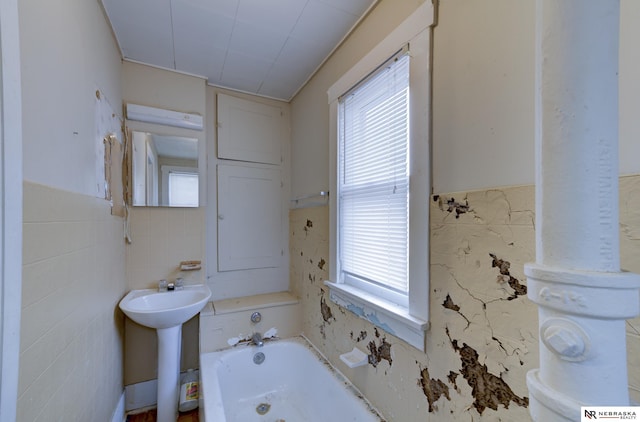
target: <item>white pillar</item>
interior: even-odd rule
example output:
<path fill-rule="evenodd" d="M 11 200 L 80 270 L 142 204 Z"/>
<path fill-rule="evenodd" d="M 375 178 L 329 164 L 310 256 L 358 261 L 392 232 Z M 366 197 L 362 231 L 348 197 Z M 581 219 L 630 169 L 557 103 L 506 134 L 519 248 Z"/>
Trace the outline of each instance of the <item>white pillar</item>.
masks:
<path fill-rule="evenodd" d="M 639 315 L 640 276 L 620 271 L 619 259 L 618 188 L 618 70 L 619 0 L 537 0 L 536 103 L 536 263 L 525 265 L 529 298 L 539 305 L 540 368 L 526 374 L 530 397 L 530 412 L 535 421 L 580 420 L 580 406 L 629 405 L 626 357 L 625 319 Z"/>

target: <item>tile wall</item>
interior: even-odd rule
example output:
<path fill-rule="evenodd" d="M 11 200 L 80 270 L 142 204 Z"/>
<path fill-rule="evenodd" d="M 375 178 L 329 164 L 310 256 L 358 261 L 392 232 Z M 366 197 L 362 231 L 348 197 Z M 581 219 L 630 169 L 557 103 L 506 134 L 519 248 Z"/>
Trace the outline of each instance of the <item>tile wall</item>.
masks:
<path fill-rule="evenodd" d="M 128 290 L 137 289 L 156 288 L 160 279 L 174 280 L 181 276 L 187 284 L 197 284 L 204 283 L 206 278 L 205 257 L 205 208 L 133 207 L 130 211 L 130 227 L 131 243 L 126 245 L 126 277 Z M 157 338 L 155 330 L 139 325 L 126 318 L 125 323 L 125 342 L 124 383 L 128 385 L 157 378 Z M 183 326 L 182 369 L 198 368 L 198 318 L 194 317 Z M 180 261 L 202 260 L 202 270 L 179 272 Z"/>
<path fill-rule="evenodd" d="M 125 292 L 123 222 L 121 218 L 111 216 L 109 202 L 100 199 L 26 182 L 24 186 L 23 257 L 22 307 L 18 412 L 17 421 L 83 420 L 110 420 L 122 393 L 123 316 L 117 309 L 117 304 Z"/>
<path fill-rule="evenodd" d="M 338 369 L 342 371 L 388 419 L 398 421 L 529 420 L 528 395 L 525 378 L 527 371 L 538 367 L 537 307 L 527 299 L 523 264 L 535 261 L 534 186 L 514 187 L 432 196 L 430 224 L 425 223 L 424 232 L 431 230 L 430 330 L 427 339 L 427 352 L 423 353 L 332 303 L 323 282 L 328 276 L 329 258 L 329 216 L 327 207 L 292 210 L 290 214 L 291 289 L 301 298 L 303 309 L 303 330 L 306 335 Z M 620 191 L 622 266 L 626 269 L 640 273 L 640 176 L 621 177 Z M 640 401 L 640 318 L 627 322 L 630 389 L 631 400 Z M 351 350 L 355 345 L 371 356 L 367 367 L 349 369 L 339 359 L 339 355 Z"/>

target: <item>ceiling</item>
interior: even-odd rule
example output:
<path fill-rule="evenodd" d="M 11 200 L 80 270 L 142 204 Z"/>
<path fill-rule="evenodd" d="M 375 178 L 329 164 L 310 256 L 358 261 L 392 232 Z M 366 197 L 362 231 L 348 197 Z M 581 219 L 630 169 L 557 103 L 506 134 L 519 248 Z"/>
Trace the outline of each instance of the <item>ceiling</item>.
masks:
<path fill-rule="evenodd" d="M 292 98 L 377 0 L 102 0 L 124 58 L 134 61 L 205 77 L 209 84 L 287 101 Z"/>

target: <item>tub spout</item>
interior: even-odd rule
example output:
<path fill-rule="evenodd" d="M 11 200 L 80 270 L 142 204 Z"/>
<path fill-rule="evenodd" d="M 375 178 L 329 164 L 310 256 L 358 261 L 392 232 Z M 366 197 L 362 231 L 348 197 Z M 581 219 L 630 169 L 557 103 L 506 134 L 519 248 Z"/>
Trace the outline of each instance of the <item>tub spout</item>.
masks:
<path fill-rule="evenodd" d="M 262 337 L 260 333 L 254 333 L 251 339 L 252 344 L 256 345 L 258 347 L 262 347 L 264 343 Z"/>

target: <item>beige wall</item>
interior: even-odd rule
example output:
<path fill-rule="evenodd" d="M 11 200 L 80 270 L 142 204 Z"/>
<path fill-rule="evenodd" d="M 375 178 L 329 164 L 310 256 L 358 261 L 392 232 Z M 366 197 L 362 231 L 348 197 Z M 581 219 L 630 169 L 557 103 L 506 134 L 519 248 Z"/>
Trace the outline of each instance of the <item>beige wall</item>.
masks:
<path fill-rule="evenodd" d="M 30 181 L 92 196 L 96 195 L 96 160 L 95 93 L 98 89 L 117 115 L 121 115 L 120 55 L 99 3 L 95 1 L 69 0 L 55 3 L 41 0 L 21 0 L 19 4 L 23 116 L 23 128 L 24 178 Z"/>
<path fill-rule="evenodd" d="M 535 0 L 493 0 L 478 2 L 467 0 L 445 0 L 439 2 L 438 22 L 433 37 L 433 119 L 432 156 L 434 193 L 534 183 L 534 148 Z M 329 185 L 327 89 L 377 43 L 423 2 L 414 0 L 382 0 L 366 19 L 292 101 L 292 196 L 298 196 L 328 189 Z M 640 1 L 621 0 L 620 81 L 620 174 L 640 173 L 640 141 L 640 124 L 635 115 L 640 106 L 640 54 L 634 45 L 640 34 L 640 28 L 635 23 L 640 15 Z"/>
<path fill-rule="evenodd" d="M 518 1 L 496 0 L 481 2 L 454 0 L 440 2 L 440 19 L 434 35 L 433 140 L 433 187 L 435 193 L 509 185 L 532 184 L 534 180 L 535 13 L 535 0 Z M 620 174 L 632 174 L 640 172 L 640 141 L 640 123 L 636 116 L 640 103 L 640 54 L 635 45 L 640 33 L 637 20 L 640 15 L 640 3 L 633 0 L 621 0 L 619 130 Z"/>
<path fill-rule="evenodd" d="M 435 193 L 497 186 L 534 183 L 534 142 L 535 0 L 520 1 L 500 0 L 477 2 L 455 0 L 440 2 L 439 21 L 434 33 L 433 72 L 433 188 Z"/>
<path fill-rule="evenodd" d="M 342 371 L 346 374 L 389 420 L 530 420 L 525 379 L 526 370 L 538 367 L 537 310 L 521 291 L 526 285 L 522 265 L 535 260 L 533 183 L 534 177 L 534 53 L 535 1 L 492 0 L 488 1 L 448 0 L 440 2 L 439 21 L 434 31 L 433 72 L 433 188 L 437 194 L 432 200 L 430 229 L 431 239 L 431 326 L 427 340 L 427 353 L 422 353 L 332 303 L 321 281 L 327 278 L 330 265 L 328 210 L 324 207 L 292 210 L 290 220 L 291 288 L 302 298 L 305 335 Z M 329 150 L 327 88 L 421 3 L 412 0 L 383 0 L 292 102 L 292 195 L 328 189 Z M 634 21 L 640 14 L 639 2 L 622 0 L 621 34 L 620 125 L 621 174 L 640 173 L 639 127 L 632 113 L 640 107 L 638 75 L 640 56 L 632 46 L 639 33 Z M 639 176 L 621 178 L 621 248 L 623 268 L 640 272 L 636 258 L 640 250 L 637 233 L 640 221 L 637 209 Z M 640 321 L 636 319 L 627 323 L 631 398 L 640 402 Z M 337 357 L 355 347 L 381 358 L 379 365 L 350 370 Z M 468 201 L 469 211 L 456 218 L 455 209 L 463 210 Z M 508 397 L 503 402 L 495 401 L 496 397 Z M 518 295 L 508 281 L 520 289 Z M 320 259 L 328 263 L 320 268 Z"/>
<path fill-rule="evenodd" d="M 389 33 L 422 4 L 425 0 L 382 0 L 369 15 L 299 93 L 294 98 L 291 103 L 292 143 L 291 151 L 292 157 L 292 198 L 329 190 L 329 113 L 327 89 Z"/>
<path fill-rule="evenodd" d="M 423 353 L 332 303 L 323 282 L 328 276 L 327 266 L 317 266 L 322 259 L 330 264 L 328 242 L 329 234 L 328 207 L 292 210 L 290 220 L 292 265 L 291 278 L 294 290 L 302 300 L 303 332 L 337 368 L 347 376 L 385 417 L 392 421 L 496 421 L 529 421 L 526 372 L 538 366 L 538 338 L 537 307 L 527 299 L 523 264 L 535 261 L 534 186 L 525 186 L 435 195 L 431 203 L 430 328 L 427 335 L 427 352 Z M 639 273 L 640 239 L 637 234 L 640 226 L 640 176 L 622 177 L 620 187 L 622 266 Z M 640 317 L 627 322 L 627 336 L 630 397 L 640 403 Z M 349 369 L 339 360 L 339 355 L 350 351 L 354 346 L 380 360 L 377 366 Z M 469 206 L 468 211 L 456 217 L 460 205 Z"/>
<path fill-rule="evenodd" d="M 239 271 L 220 273 L 216 271 L 217 237 L 216 224 L 207 226 L 206 219 L 217 220 L 215 169 L 217 164 L 215 129 L 216 95 L 219 92 L 282 108 L 285 120 L 289 122 L 289 105 L 280 101 L 272 100 L 207 86 L 204 79 L 126 61 L 122 65 L 123 102 L 197 113 L 204 116 L 205 130 L 201 131 L 184 130 L 127 121 L 127 126 L 132 129 L 175 134 L 182 133 L 186 136 L 198 137 L 201 162 L 200 170 L 201 206 L 193 209 L 132 207 L 130 222 L 132 243 L 126 246 L 126 272 L 128 289 L 154 288 L 160 279 L 174 280 L 178 276 L 185 278 L 187 283 L 208 283 L 216 299 L 251 295 L 265 292 L 264 285 L 287 285 L 288 266 L 278 269 Z M 156 379 L 156 336 L 154 331 L 138 325 L 125 319 L 125 385 Z M 198 320 L 194 318 L 183 326 L 183 348 L 182 369 L 198 367 Z M 178 272 L 178 265 L 181 260 L 202 260 L 203 270 L 191 272 Z M 283 166 L 285 189 L 289 183 L 289 142 L 288 138 L 284 141 Z M 285 210 L 288 205 L 288 196 L 283 198 Z M 211 262 L 212 267 L 208 267 L 207 262 Z"/>
<path fill-rule="evenodd" d="M 18 421 L 85 420 L 110 420 L 122 392 L 123 315 L 117 311 L 117 305 L 125 291 L 122 218 L 110 216 L 110 203 L 101 199 L 26 182 L 24 186 L 23 263 L 23 305 L 21 325 Z"/>
<path fill-rule="evenodd" d="M 82 420 L 111 420 L 122 393 L 122 317 L 116 305 L 125 292 L 122 219 L 111 216 L 109 202 L 97 198 L 97 152 L 96 107 L 96 89 L 113 107 L 116 114 L 120 115 L 120 55 L 98 2 L 75 0 L 60 2 L 25 0 L 19 2 L 23 116 L 23 161 L 24 167 L 22 307 L 19 374 L 18 421 Z"/>
<path fill-rule="evenodd" d="M 201 193 L 201 208 L 167 208 L 131 207 L 130 213 L 131 243 L 126 245 L 126 277 L 128 290 L 135 289 L 155 288 L 161 279 L 174 280 L 180 276 L 189 284 L 205 283 L 205 220 L 206 164 L 203 159 L 200 183 Z M 205 116 L 205 79 L 124 61 L 122 65 L 123 102 L 194 113 Z M 157 337 L 155 331 L 125 319 L 125 345 L 124 384 L 128 385 L 157 378 Z M 198 319 L 194 318 L 183 325 L 183 340 L 182 369 L 198 368 Z M 179 133 L 185 136 L 198 138 L 201 158 L 205 155 L 206 131 L 183 130 L 128 121 L 127 126 L 132 129 L 174 134 Z M 179 272 L 180 261 L 201 260 L 204 268 L 199 271 Z"/>

